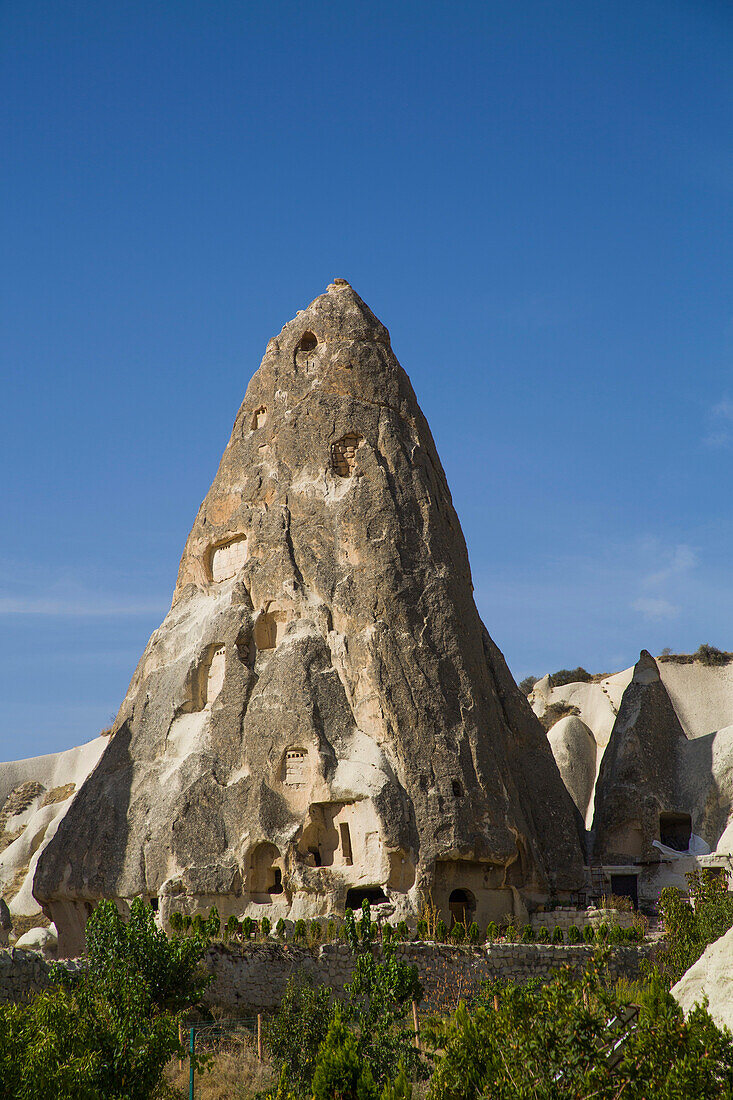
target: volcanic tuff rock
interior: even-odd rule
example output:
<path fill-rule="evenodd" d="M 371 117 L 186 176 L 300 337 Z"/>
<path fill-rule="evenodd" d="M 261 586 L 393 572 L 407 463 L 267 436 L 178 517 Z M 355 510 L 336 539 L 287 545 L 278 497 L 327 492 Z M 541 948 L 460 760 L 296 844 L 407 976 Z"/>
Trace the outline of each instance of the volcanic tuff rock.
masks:
<path fill-rule="evenodd" d="M 455 902 L 482 920 L 522 911 L 525 902 L 582 884 L 582 858 L 571 801 L 562 784 L 547 739 L 477 615 L 464 539 L 427 423 L 383 326 L 346 282 L 338 280 L 269 342 L 261 366 L 250 382 L 218 471 L 185 545 L 171 611 L 149 641 L 117 717 L 112 740 L 39 861 L 33 891 L 59 930 L 61 955 L 77 948 L 88 904 L 103 896 L 126 900 L 141 894 L 159 900 L 162 920 L 174 909 L 193 912 L 215 903 L 223 915 L 301 916 L 327 913 L 370 896 L 398 915 L 417 911 L 424 890 L 446 911 Z"/>

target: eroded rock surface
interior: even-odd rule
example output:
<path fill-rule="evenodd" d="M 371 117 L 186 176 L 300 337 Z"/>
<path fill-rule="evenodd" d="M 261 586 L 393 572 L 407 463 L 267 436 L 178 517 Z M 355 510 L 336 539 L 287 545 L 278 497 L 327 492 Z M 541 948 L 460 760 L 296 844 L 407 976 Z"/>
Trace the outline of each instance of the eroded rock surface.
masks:
<path fill-rule="evenodd" d="M 164 921 L 173 909 L 195 912 L 216 903 L 222 915 L 291 916 L 325 914 L 370 896 L 396 914 L 416 912 L 427 890 L 445 911 L 457 905 L 482 921 L 523 910 L 525 903 L 582 883 L 582 856 L 572 808 L 542 729 L 477 615 L 464 540 L 435 446 L 406 374 L 392 353 L 388 333 L 348 284 L 339 279 L 274 337 L 247 390 L 219 468 L 184 548 L 171 611 L 149 641 L 119 712 L 110 744 L 39 860 L 33 891 L 58 929 L 61 955 L 77 951 L 87 910 L 98 897 L 155 899 Z"/>

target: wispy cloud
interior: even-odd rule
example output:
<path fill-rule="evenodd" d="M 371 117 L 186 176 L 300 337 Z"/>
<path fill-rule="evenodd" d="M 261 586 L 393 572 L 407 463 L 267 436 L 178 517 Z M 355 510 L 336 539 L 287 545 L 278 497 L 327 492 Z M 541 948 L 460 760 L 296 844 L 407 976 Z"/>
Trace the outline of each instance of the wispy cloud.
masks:
<path fill-rule="evenodd" d="M 710 408 L 708 412 L 708 429 L 703 439 L 704 444 L 712 448 L 724 448 L 730 446 L 733 441 L 733 400 L 725 397 Z"/>
<path fill-rule="evenodd" d="M 662 560 L 666 559 L 666 563 L 659 569 L 651 572 L 642 579 L 643 584 L 653 587 L 662 585 L 674 578 L 689 572 L 697 563 L 697 555 L 693 548 L 685 544 L 680 544 L 667 550 L 658 549 L 658 553 Z"/>
<path fill-rule="evenodd" d="M 15 597 L 11 596 L 0 596 L 0 616 L 20 615 L 25 616 L 70 617 L 124 617 L 145 616 L 164 613 L 166 609 L 162 602 L 135 602 L 90 595 L 76 600 L 65 600 L 44 596 Z"/>
<path fill-rule="evenodd" d="M 680 608 L 663 597 L 640 597 L 631 604 L 632 609 L 641 613 L 646 620 L 651 621 L 659 621 L 676 618 L 679 614 Z"/>

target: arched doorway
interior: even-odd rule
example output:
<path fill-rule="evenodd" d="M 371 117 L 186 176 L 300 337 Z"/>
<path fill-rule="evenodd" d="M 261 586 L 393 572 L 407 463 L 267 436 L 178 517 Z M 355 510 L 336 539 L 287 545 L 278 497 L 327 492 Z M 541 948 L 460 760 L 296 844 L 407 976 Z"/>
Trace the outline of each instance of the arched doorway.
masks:
<path fill-rule="evenodd" d="M 463 924 L 467 926 L 472 920 L 476 907 L 476 902 L 473 894 L 468 890 L 460 888 L 452 891 L 449 898 L 449 908 L 451 915 L 451 927 L 457 923 Z"/>

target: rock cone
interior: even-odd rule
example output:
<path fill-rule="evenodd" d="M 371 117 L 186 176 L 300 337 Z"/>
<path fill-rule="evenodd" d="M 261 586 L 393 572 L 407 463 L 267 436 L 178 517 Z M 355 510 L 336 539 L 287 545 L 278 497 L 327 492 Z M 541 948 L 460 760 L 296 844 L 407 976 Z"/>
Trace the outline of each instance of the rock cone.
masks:
<path fill-rule="evenodd" d="M 58 929 L 61 955 L 78 947 L 86 914 L 96 898 L 149 896 L 165 921 L 173 910 L 196 912 L 216 903 L 222 915 L 300 916 L 326 914 L 369 898 L 397 916 L 417 912 L 427 890 L 442 908 L 484 921 L 523 911 L 524 903 L 582 885 L 582 855 L 570 802 L 543 731 L 480 620 L 473 599 L 466 546 L 430 432 L 407 377 L 391 350 L 388 332 L 346 282 L 338 280 L 272 339 L 246 393 L 214 481 L 184 548 L 171 612 L 149 641 L 117 717 L 111 742 L 40 859 L 33 890 Z"/>

